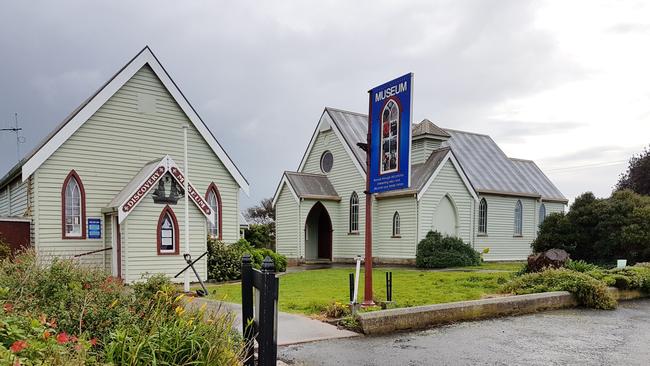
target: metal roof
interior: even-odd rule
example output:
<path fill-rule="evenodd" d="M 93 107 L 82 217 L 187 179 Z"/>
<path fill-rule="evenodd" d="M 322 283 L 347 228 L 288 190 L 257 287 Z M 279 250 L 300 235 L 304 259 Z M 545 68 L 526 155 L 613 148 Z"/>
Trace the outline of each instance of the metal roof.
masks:
<path fill-rule="evenodd" d="M 340 197 L 327 177 L 327 176 L 319 174 L 299 173 L 295 172 L 285 172 L 285 174 L 289 183 L 298 197 L 303 198 L 311 198 L 337 200 L 340 200 Z"/>
<path fill-rule="evenodd" d="M 244 215 L 240 212 L 239 215 L 239 222 L 240 228 L 248 228 L 249 226 L 249 224 Z"/>
<path fill-rule="evenodd" d="M 448 133 L 436 125 L 428 119 L 424 119 L 419 123 L 414 125 L 412 131 L 412 137 L 415 138 L 421 136 L 429 135 L 447 138 L 452 137 Z"/>
<path fill-rule="evenodd" d="M 450 136 L 447 141 L 443 141 L 442 145 L 450 147 L 476 191 L 484 193 L 502 194 L 559 199 L 564 199 L 564 197 L 538 167 L 536 174 L 522 172 L 512 160 L 508 158 L 490 136 L 468 132 L 440 128 L 425 118 L 420 124 L 413 124 L 413 134 L 418 130 L 429 130 L 432 126 L 418 127 L 422 124 L 426 125 L 430 124 L 444 132 Z M 368 115 L 328 107 L 326 110 L 342 134 L 343 138 L 365 170 L 366 162 L 365 152 L 356 146 L 357 142 L 366 142 Z M 412 165 L 412 189 L 417 187 L 416 182 L 427 173 L 429 169 L 435 170 L 435 167 L 424 166 L 425 165 Z M 548 183 L 552 186 L 553 190 L 548 190 Z"/>
<path fill-rule="evenodd" d="M 529 160 L 510 158 L 511 161 L 528 182 L 530 182 L 538 193 L 540 193 L 543 199 L 563 201 L 568 202 L 566 198 L 533 161 Z"/>
<path fill-rule="evenodd" d="M 465 171 L 472 184 L 479 192 L 483 191 L 530 195 L 540 195 L 533 187 L 519 171 L 493 140 L 490 136 L 473 133 L 446 129 L 452 138 L 442 143 L 451 147 Z"/>

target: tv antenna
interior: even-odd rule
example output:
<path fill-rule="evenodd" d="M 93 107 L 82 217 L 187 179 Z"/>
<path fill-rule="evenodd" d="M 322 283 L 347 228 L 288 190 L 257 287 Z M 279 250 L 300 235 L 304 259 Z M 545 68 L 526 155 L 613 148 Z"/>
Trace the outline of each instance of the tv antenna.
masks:
<path fill-rule="evenodd" d="M 18 133 L 23 129 L 18 127 L 18 114 L 14 112 L 14 127 L 4 128 L 0 129 L 0 131 L 3 131 L 12 132 L 16 134 L 16 156 L 18 162 L 20 159 L 20 144 L 24 143 L 25 142 L 25 138 Z"/>

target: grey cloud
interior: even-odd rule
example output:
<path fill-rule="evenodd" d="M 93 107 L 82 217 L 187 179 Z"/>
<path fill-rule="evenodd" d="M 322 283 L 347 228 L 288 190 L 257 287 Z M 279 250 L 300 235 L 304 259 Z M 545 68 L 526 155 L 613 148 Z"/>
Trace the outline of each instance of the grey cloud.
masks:
<path fill-rule="evenodd" d="M 568 133 L 572 130 L 584 126 L 584 123 L 566 121 L 564 122 L 539 122 L 517 121 L 495 120 L 487 120 L 485 124 L 484 130 L 489 130 L 488 134 L 501 143 L 520 143 L 525 141 L 526 137 L 533 136 L 537 136 L 552 135 L 560 133 Z"/>
<path fill-rule="evenodd" d="M 556 39 L 534 26 L 536 2 L 512 0 L 497 3 L 466 1 L 415 1 L 404 7 L 387 2 L 234 2 L 223 4 L 183 2 L 172 3 L 119 1 L 103 3 L 66 1 L 40 3 L 36 7 L 27 2 L 3 2 L 0 12 L 7 15 L 0 24 L 0 47 L 3 51 L 3 66 L 0 70 L 0 126 L 18 111 L 27 139 L 23 152 L 32 147 L 141 48 L 148 43 L 252 185 L 252 197 L 243 201 L 242 206 L 272 194 L 282 171 L 296 168 L 324 105 L 365 112 L 367 108 L 367 89 L 388 79 L 413 70 L 416 76 L 414 120 L 429 118 L 451 128 L 478 130 L 491 107 L 510 98 L 529 95 L 581 77 L 582 70 L 556 50 Z M 14 147 L 5 135 L 0 138 L 0 171 L 5 172 L 13 163 Z M 517 127 L 524 133 L 534 133 L 542 127 L 535 124 Z M 502 127 L 504 137 L 517 126 L 506 121 Z"/>

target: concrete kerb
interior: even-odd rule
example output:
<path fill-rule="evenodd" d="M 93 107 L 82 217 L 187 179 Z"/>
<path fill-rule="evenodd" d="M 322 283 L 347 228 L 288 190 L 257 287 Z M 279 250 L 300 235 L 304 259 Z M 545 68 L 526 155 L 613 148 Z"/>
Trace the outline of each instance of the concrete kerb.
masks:
<path fill-rule="evenodd" d="M 368 335 L 376 335 L 408 330 L 428 328 L 433 326 L 462 321 L 487 319 L 497 317 L 528 314 L 546 310 L 553 310 L 574 307 L 578 307 L 578 302 L 571 293 L 563 291 L 513 296 L 440 304 L 384 310 L 359 314 L 359 322 L 364 333 Z M 648 296 L 642 292 L 633 290 L 619 290 L 615 288 L 608 288 L 617 300 L 628 300 Z"/>

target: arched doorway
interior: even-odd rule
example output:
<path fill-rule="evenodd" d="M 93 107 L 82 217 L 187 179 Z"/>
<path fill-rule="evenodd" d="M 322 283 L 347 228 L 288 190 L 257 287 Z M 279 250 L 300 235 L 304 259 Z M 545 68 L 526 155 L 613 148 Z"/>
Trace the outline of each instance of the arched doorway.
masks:
<path fill-rule="evenodd" d="M 455 206 L 449 197 L 450 196 L 445 195 L 439 203 L 434 217 L 433 228 L 439 232 L 444 235 L 453 236 L 458 236 L 457 229 L 458 224 L 457 221 L 457 214 Z"/>
<path fill-rule="evenodd" d="M 322 259 L 332 260 L 332 225 L 330 217 L 325 207 L 321 202 L 317 202 L 311 209 L 307 217 L 305 224 L 305 257 L 307 260 Z"/>

